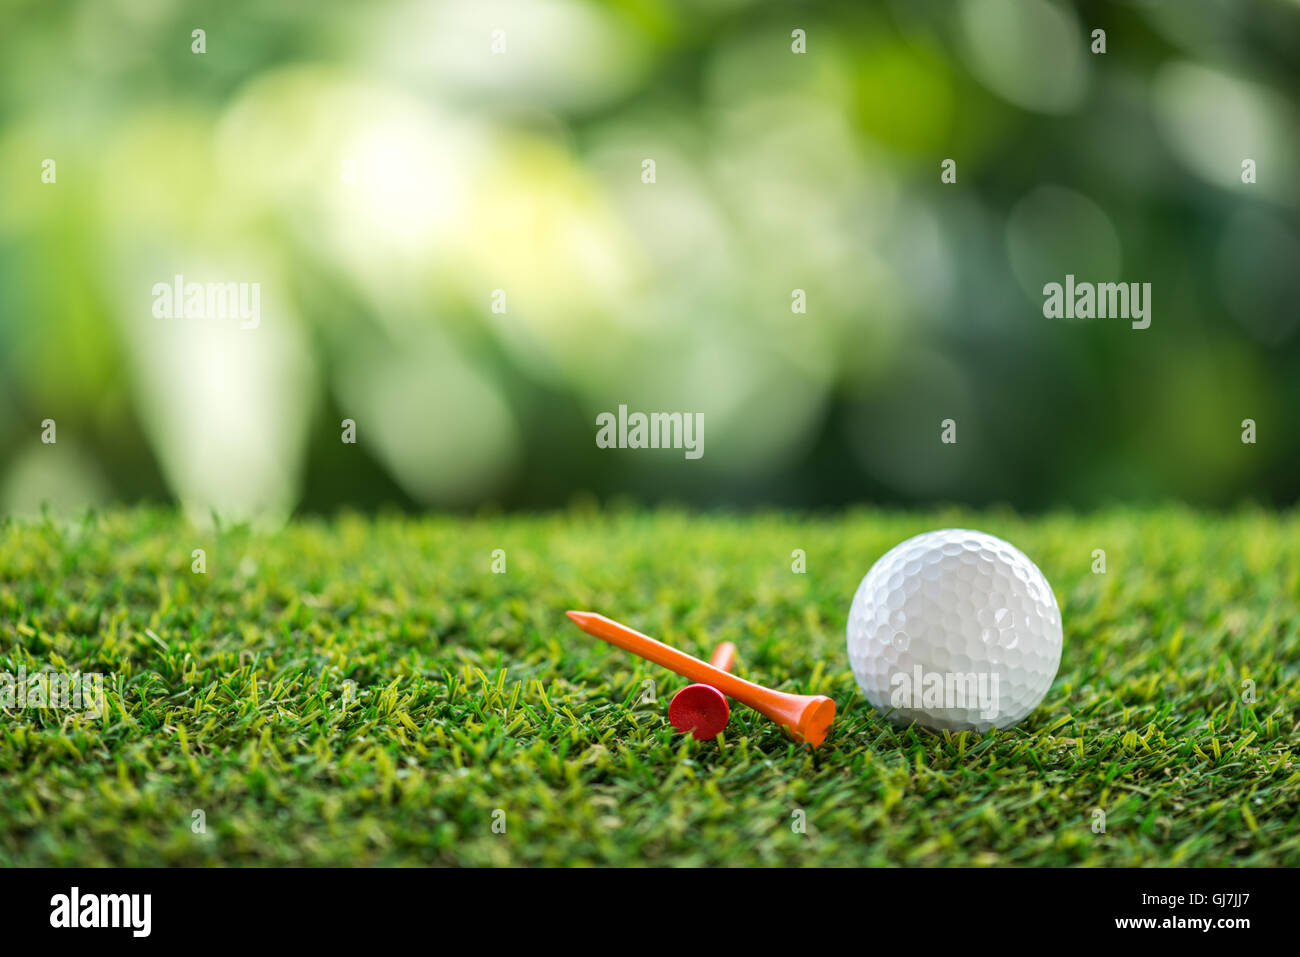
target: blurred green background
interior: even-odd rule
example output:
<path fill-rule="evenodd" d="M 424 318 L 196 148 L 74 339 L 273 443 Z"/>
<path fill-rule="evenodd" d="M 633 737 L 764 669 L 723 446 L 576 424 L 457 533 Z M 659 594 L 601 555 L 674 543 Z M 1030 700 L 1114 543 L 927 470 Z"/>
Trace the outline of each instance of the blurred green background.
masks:
<path fill-rule="evenodd" d="M 732 0 L 458 0 L 413 2 L 46 0 L 0 5 L 0 513 L 123 501 L 179 501 L 190 513 L 279 518 L 298 510 L 562 505 L 588 495 L 701 504 L 824 506 L 863 501 L 1005 503 L 1024 509 L 1177 499 L 1210 507 L 1245 500 L 1284 506 L 1300 496 L 1300 122 L 1300 5 L 1293 0 L 1060 3 L 1043 0 L 915 0 L 826 4 Z M 705 456 L 595 448 L 595 416 L 622 403 L 635 410 L 704 412 Z M 1152 283 L 1152 326 L 1139 332 L 1120 319 L 1057 321 L 1042 317 L 1042 286 L 1072 273 L 1084 280 Z M 260 283 L 261 325 L 154 318 L 152 286 L 178 274 L 190 281 Z M 944 418 L 958 422 L 957 445 L 939 443 Z M 341 419 L 357 421 L 357 445 L 340 442 Z M 957 160 L 957 184 L 939 182 L 943 159 Z M 1241 443 L 1244 418 L 1257 421 L 1258 444 Z M 791 313 L 792 289 L 806 290 L 807 314 Z M 1090 53 L 1093 29 L 1106 30 L 1107 53 Z M 1241 183 L 1244 158 L 1258 163 L 1258 183 Z M 57 444 L 41 444 L 44 419 L 57 421 Z M 806 30 L 807 53 L 791 52 L 793 29 Z M 206 31 L 206 54 L 192 53 L 192 30 Z M 57 161 L 56 183 L 41 182 L 45 159 Z M 656 183 L 641 182 L 644 159 L 656 161 Z"/>

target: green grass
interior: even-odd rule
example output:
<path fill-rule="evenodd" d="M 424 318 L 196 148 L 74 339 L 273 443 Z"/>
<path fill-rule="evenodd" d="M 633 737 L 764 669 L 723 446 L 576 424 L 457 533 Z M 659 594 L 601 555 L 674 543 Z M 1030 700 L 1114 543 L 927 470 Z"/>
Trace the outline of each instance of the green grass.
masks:
<path fill-rule="evenodd" d="M 1221 517 L 1169 509 L 1021 519 L 1009 513 L 704 516 L 669 511 L 517 517 L 305 520 L 272 535 L 241 528 L 200 532 L 166 511 L 121 511 L 77 521 L 0 524 L 0 670 L 78 669 L 106 674 L 108 710 L 101 719 L 37 707 L 0 714 L 0 865 L 113 864 L 928 864 L 1177 865 L 1300 864 L 1300 770 L 1294 753 L 1300 673 L 1300 515 L 1248 510 Z M 986 734 L 943 735 L 888 726 L 861 698 L 846 662 L 843 626 L 855 585 L 878 555 L 911 533 L 951 525 L 977 527 L 1008 538 L 1033 557 L 1054 585 L 1066 624 L 1062 669 L 1044 704 L 1016 729 Z M 706 658 L 716 640 L 737 642 L 740 674 L 779 688 L 832 695 L 841 709 L 825 745 L 814 754 L 789 742 L 775 726 L 738 704 L 723 738 L 700 744 L 672 732 L 665 705 L 683 680 L 582 634 L 562 614 L 570 606 L 599 610 Z M 207 550 L 207 575 L 191 573 L 192 549 Z M 807 574 L 791 573 L 792 550 L 807 552 Z M 491 573 L 492 551 L 506 550 L 507 573 Z M 1107 574 L 1091 573 L 1096 548 L 1106 549 Z M 1258 701 L 1242 703 L 1244 680 L 1254 680 Z M 1096 808 L 1106 811 L 1105 834 L 1092 832 Z M 206 814 L 206 833 L 192 831 L 193 810 Z M 647 680 L 656 683 L 657 702 L 641 702 Z M 505 834 L 492 830 L 495 810 L 504 810 Z M 356 682 L 357 700 L 344 704 L 345 682 Z M 791 827 L 802 810 L 807 832 Z"/>

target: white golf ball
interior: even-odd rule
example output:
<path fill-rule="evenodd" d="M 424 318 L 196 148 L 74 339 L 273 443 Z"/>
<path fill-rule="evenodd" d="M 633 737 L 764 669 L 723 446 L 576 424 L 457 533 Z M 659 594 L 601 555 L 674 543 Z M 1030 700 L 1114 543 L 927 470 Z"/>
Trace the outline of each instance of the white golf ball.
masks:
<path fill-rule="evenodd" d="M 847 626 L 847 647 L 854 676 L 872 706 L 896 724 L 916 723 L 933 729 L 985 731 L 995 726 L 1004 729 L 1019 723 L 1041 702 L 1057 673 L 1062 649 L 1062 624 L 1057 602 L 1045 577 L 1029 558 L 1005 541 L 978 531 L 946 529 L 924 533 L 900 543 L 877 561 L 863 579 L 853 600 Z"/>

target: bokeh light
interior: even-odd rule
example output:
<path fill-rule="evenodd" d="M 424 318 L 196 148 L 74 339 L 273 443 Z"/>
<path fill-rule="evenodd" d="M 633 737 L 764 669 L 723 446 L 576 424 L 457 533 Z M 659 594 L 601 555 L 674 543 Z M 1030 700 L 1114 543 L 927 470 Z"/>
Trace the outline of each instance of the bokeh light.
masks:
<path fill-rule="evenodd" d="M 0 44 L 0 485 L 7 510 L 30 508 L 44 489 L 61 509 L 118 500 L 175 500 L 188 511 L 277 523 L 298 508 L 557 506 L 584 495 L 743 505 L 957 500 L 1034 508 L 1101 503 L 1115 498 L 1293 502 L 1300 493 L 1299 128 L 1295 100 L 1300 4 L 1198 4 L 1195 18 L 1168 4 L 977 0 L 793 6 L 741 0 L 704 4 L 535 0 L 289 4 L 238 0 L 200 13 L 181 3 L 78 2 L 6 7 Z M 595 417 L 619 407 L 705 415 L 705 457 L 597 449 Z M 1070 274 L 1081 281 L 1152 283 L 1153 325 L 1044 319 L 1042 286 Z M 155 317 L 150 290 L 178 274 L 193 282 L 258 283 L 263 311 L 255 330 L 228 320 Z M 1257 419 L 1270 445 L 1243 449 L 1238 433 L 1243 419 Z M 58 450 L 39 442 L 44 419 L 58 420 Z M 946 418 L 958 421 L 957 446 L 937 441 Z M 342 419 L 357 422 L 357 445 L 341 445 Z M 207 53 L 191 52 L 195 28 L 206 30 Z M 1097 27 L 1109 32 L 1106 53 L 1092 51 Z"/>

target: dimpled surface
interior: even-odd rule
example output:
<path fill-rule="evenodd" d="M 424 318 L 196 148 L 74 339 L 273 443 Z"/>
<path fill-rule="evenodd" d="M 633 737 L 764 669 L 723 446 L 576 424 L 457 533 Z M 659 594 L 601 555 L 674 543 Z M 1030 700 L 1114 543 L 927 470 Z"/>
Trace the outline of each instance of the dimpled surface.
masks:
<path fill-rule="evenodd" d="M 1056 600 L 1046 578 L 1026 555 L 1001 539 L 975 530 L 945 529 L 925 533 L 902 542 L 879 559 L 863 579 L 854 597 L 847 626 L 848 653 L 854 676 L 872 706 L 896 724 L 916 723 L 933 729 L 985 731 L 992 727 L 1007 728 L 1023 720 L 1042 700 L 1057 673 L 1062 649 L 1062 624 Z M 983 696 L 950 692 L 939 701 L 901 695 L 915 684 L 918 665 L 925 684 L 932 684 L 929 675 L 941 675 L 947 688 L 972 688 L 970 675 L 985 682 Z"/>

